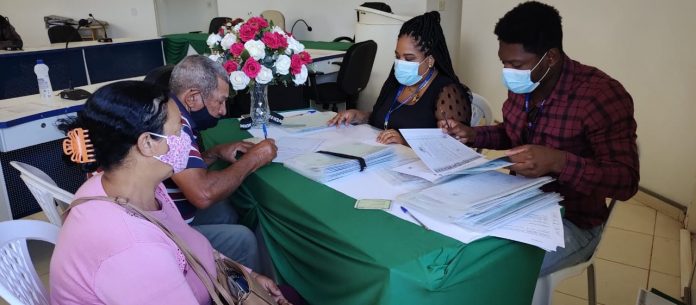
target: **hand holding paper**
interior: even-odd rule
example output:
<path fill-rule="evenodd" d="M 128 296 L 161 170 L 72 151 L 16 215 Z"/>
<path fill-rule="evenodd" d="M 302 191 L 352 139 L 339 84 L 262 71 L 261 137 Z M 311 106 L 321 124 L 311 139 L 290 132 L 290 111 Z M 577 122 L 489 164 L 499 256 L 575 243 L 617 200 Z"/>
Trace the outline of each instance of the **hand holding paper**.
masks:
<path fill-rule="evenodd" d="M 536 145 L 524 145 L 512 149 L 506 152 L 514 164 L 508 168 L 519 174 L 528 177 L 539 177 L 550 173 L 559 174 L 563 169 L 565 165 L 565 152 L 544 146 Z"/>

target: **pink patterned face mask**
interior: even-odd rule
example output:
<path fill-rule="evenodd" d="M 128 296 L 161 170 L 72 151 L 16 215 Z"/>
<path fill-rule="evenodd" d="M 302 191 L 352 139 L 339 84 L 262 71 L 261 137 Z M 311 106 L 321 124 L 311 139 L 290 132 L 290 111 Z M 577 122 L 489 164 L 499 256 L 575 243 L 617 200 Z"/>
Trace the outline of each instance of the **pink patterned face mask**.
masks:
<path fill-rule="evenodd" d="M 166 136 L 159 134 L 150 132 L 150 134 L 158 137 L 165 138 L 169 148 L 168 152 L 162 155 L 153 157 L 160 161 L 171 166 L 175 174 L 181 172 L 186 168 L 191 147 L 191 139 L 189 135 L 182 130 L 179 136 L 172 135 Z"/>

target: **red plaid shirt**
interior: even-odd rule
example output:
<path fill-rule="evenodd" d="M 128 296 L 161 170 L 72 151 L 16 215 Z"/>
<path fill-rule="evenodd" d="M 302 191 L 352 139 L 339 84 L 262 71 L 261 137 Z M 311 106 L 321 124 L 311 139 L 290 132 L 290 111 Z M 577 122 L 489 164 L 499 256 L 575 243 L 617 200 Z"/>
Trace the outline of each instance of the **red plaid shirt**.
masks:
<path fill-rule="evenodd" d="M 545 190 L 558 192 L 565 197 L 561 203 L 565 208 L 565 217 L 581 228 L 592 228 L 605 222 L 608 215 L 605 198 L 615 198 L 622 201 L 631 198 L 637 191 L 639 176 L 639 165 L 636 141 L 636 124 L 633 114 L 633 100 L 621 84 L 596 68 L 584 65 L 565 56 L 561 77 L 538 115 L 533 132 L 527 143 L 523 142 L 522 133 L 527 133 L 527 114 L 525 110 L 525 95 L 510 93 L 502 108 L 504 121 L 498 125 L 478 127 L 473 147 L 493 149 L 508 149 L 525 144 L 536 144 L 566 151 L 566 165 L 553 184 L 547 186 Z"/>

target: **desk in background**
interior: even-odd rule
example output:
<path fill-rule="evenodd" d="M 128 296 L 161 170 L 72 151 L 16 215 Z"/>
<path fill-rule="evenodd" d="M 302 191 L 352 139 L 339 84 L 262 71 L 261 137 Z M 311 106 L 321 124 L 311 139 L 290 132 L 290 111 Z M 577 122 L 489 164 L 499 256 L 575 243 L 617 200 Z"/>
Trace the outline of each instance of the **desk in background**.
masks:
<path fill-rule="evenodd" d="M 209 35 L 201 33 L 188 33 L 184 34 L 177 34 L 163 35 L 162 37 L 164 44 L 164 51 L 167 64 L 175 64 L 182 60 L 188 53 L 189 46 L 195 50 L 199 54 L 203 54 L 210 53 L 206 41 Z M 331 51 L 340 51 L 344 52 L 353 44 L 346 42 L 332 42 L 310 41 L 299 41 L 304 44 L 306 49 L 324 50 Z"/>
<path fill-rule="evenodd" d="M 82 108 L 85 100 L 75 101 L 63 100 L 57 96 L 56 91 L 50 99 L 42 99 L 39 94 L 0 100 L 0 186 L 0 221 L 28 216 L 41 210 L 34 198 L 19 177 L 18 171 L 9 165 L 9 161 L 20 161 L 37 167 L 45 172 L 56 181 L 59 187 L 74 193 L 84 180 L 84 175 L 77 166 L 64 159 L 62 151 L 61 141 L 66 136 L 55 127 L 58 120 L 71 116 Z M 108 82 L 85 86 L 83 89 L 93 92 Z M 131 80 L 141 80 L 143 77 L 136 77 Z"/>
<path fill-rule="evenodd" d="M 42 59 L 49 67 L 49 73 L 53 89 L 60 90 L 68 88 L 71 80 L 73 87 L 144 75 L 149 71 L 164 64 L 162 40 L 158 38 L 145 40 L 115 39 L 113 43 L 83 42 L 71 42 L 67 50 L 64 43 L 53 44 L 45 47 L 27 48 L 22 51 L 0 51 L 0 64 L 2 72 L 0 76 L 0 100 L 21 96 L 37 94 L 38 89 L 37 81 L 33 69 L 37 59 Z"/>
<path fill-rule="evenodd" d="M 310 304 L 375 304 L 386 305 L 425 304 L 432 305 L 460 303 L 490 305 L 530 304 L 544 251 L 532 246 L 498 238 L 487 238 L 466 244 L 399 219 L 382 211 L 353 209 L 355 199 L 285 168 L 280 164 L 274 163 L 260 169 L 248 177 L 231 198 L 236 206 L 243 210 L 241 220 L 251 228 L 260 225 L 264 239 L 280 279 L 293 285 Z M 221 120 L 215 128 L 203 132 L 203 141 L 205 148 L 250 137 L 249 133 L 240 130 L 236 119 Z M 219 169 L 223 164 L 215 164 Z"/>

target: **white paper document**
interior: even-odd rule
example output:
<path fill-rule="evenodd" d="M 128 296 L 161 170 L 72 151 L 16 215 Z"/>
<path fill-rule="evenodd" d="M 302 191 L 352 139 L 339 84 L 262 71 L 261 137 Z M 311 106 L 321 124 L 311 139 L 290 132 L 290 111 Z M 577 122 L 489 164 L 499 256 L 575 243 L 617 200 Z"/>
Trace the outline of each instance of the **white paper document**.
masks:
<path fill-rule="evenodd" d="M 425 166 L 430 169 L 435 176 L 430 177 L 429 181 L 435 181 L 449 175 L 464 174 L 473 174 L 497 169 L 514 164 L 505 158 L 501 158 L 493 160 L 489 160 L 471 148 L 450 136 L 443 133 L 441 129 L 433 128 L 428 129 L 399 129 L 401 134 L 421 160 Z M 414 174 L 418 176 L 422 171 L 418 170 Z"/>
<path fill-rule="evenodd" d="M 281 154 L 298 154 L 284 161 L 285 166 L 334 189 L 356 199 L 383 199 L 392 200 L 391 208 L 384 211 L 398 218 L 419 225 L 411 216 L 400 209 L 402 205 L 408 207 L 411 214 L 432 230 L 466 243 L 488 236 L 494 236 L 529 244 L 551 251 L 563 246 L 563 229 L 558 203 L 562 199 L 557 193 L 544 193 L 539 190 L 540 186 L 553 180 L 548 177 L 530 179 L 508 175 L 494 171 L 487 171 L 474 175 L 453 175 L 435 174 L 425 163 L 419 152 L 403 145 L 380 145 L 375 140 L 380 130 L 367 125 L 327 128 L 301 134 L 290 132 L 279 126 L 271 125 L 268 131 L 269 138 L 275 138 Z M 362 172 L 357 160 L 315 153 L 319 150 L 329 151 L 360 156 L 366 161 L 367 168 Z M 433 175 L 431 179 L 424 175 L 419 176 L 393 169 L 409 166 Z M 489 161 L 474 152 L 475 156 L 494 169 L 496 160 Z M 262 130 L 249 130 L 256 137 L 263 138 Z M 439 160 L 440 156 L 437 152 L 430 156 Z"/>
<path fill-rule="evenodd" d="M 554 179 L 547 177 L 543 177 L 532 179 L 504 174 L 494 171 L 476 175 L 462 176 L 420 191 L 403 194 L 397 197 L 397 200 L 412 209 L 417 210 L 434 218 L 449 222 L 477 231 L 486 232 L 513 221 L 537 210 L 550 206 L 557 205 L 561 198 L 557 193 L 544 193 L 538 188 Z"/>
<path fill-rule="evenodd" d="M 548 251 L 556 251 L 557 247 L 565 248 L 562 218 L 560 211 L 560 206 L 555 205 L 530 213 L 525 217 L 512 222 L 492 231 L 488 232 L 489 235 L 516 241 L 533 245 Z"/>
<path fill-rule="evenodd" d="M 333 147 L 325 148 L 321 151 L 304 154 L 288 160 L 283 163 L 286 167 L 298 173 L 316 181 L 323 182 L 334 180 L 356 172 L 361 172 L 367 169 L 371 169 L 385 164 L 394 159 L 394 155 L 393 148 L 386 146 L 380 146 L 354 142 Z"/>
<path fill-rule="evenodd" d="M 308 112 L 290 115 L 285 116 L 280 127 L 281 128 L 290 133 L 301 133 L 319 130 L 329 128 L 327 121 L 333 118 L 336 114 L 335 112 L 320 112 Z"/>

